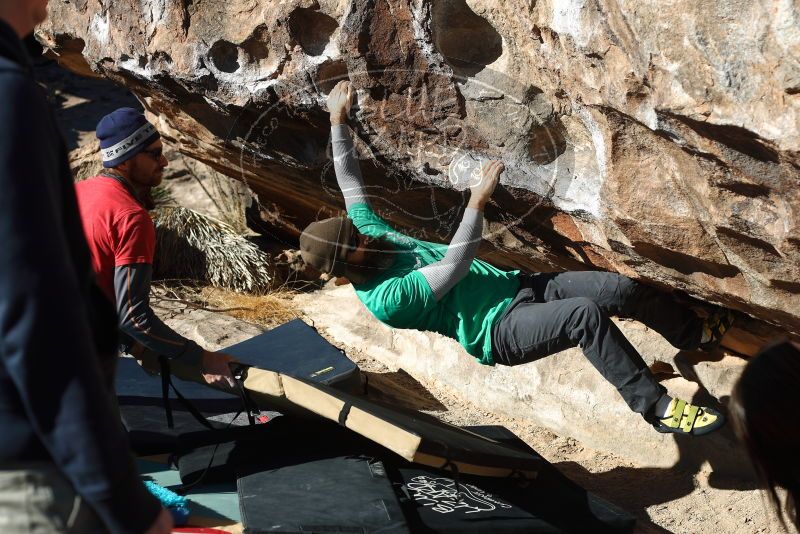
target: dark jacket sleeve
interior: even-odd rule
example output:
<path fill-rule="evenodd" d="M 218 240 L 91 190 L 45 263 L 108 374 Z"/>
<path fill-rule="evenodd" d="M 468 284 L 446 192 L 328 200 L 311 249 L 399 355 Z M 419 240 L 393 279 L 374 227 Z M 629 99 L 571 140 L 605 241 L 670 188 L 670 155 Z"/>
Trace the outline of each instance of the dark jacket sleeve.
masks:
<path fill-rule="evenodd" d="M 152 264 L 132 264 L 115 267 L 114 282 L 120 329 L 125 333 L 148 349 L 158 354 L 162 354 L 170 358 L 178 358 L 187 365 L 200 366 L 204 350 L 194 342 L 179 335 L 160 320 L 155 314 L 150 306 L 149 301 L 152 273 Z"/>
<path fill-rule="evenodd" d="M 64 209 L 71 204 L 62 200 L 70 189 L 60 182 L 64 177 L 54 176 L 54 161 L 64 157 L 43 96 L 37 86 L 23 74 L 0 72 L 0 124 L 4 125 L 0 137 L 0 242 L 3 248 L 0 258 L 0 362 L 16 388 L 27 418 L 56 465 L 70 481 L 76 490 L 94 509 L 112 532 L 141 533 L 154 521 L 159 511 L 158 502 L 148 494 L 137 474 L 123 430 L 112 409 L 110 394 L 103 381 L 88 322 L 86 294 L 72 260 L 72 251 L 62 226 Z"/>

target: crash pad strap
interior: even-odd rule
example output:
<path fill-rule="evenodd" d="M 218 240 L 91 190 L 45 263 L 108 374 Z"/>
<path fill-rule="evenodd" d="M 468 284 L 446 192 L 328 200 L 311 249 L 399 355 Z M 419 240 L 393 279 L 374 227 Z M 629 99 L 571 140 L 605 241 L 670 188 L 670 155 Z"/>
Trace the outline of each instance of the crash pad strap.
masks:
<path fill-rule="evenodd" d="M 254 415 L 261 413 L 258 407 L 252 400 L 245 389 L 244 382 L 247 376 L 247 371 L 248 367 L 244 365 L 231 366 L 232 375 L 241 400 L 243 405 L 243 408 L 247 415 L 248 421 L 251 426 L 255 424 L 255 420 Z"/>
<path fill-rule="evenodd" d="M 339 413 L 338 422 L 341 426 L 346 426 L 347 421 L 350 411 L 352 404 L 346 402 Z"/>
<path fill-rule="evenodd" d="M 168 426 L 170 429 L 174 428 L 174 424 L 171 403 L 169 397 L 169 388 L 171 387 L 177 397 L 195 419 L 202 425 L 211 430 L 217 429 L 199 412 L 196 407 L 177 390 L 171 379 L 170 365 L 167 357 L 163 355 L 159 355 L 159 363 L 161 368 L 162 392 L 164 405 Z"/>
<path fill-rule="evenodd" d="M 160 373 L 162 388 L 162 397 L 168 429 L 174 429 L 174 422 L 171 403 L 169 396 L 169 389 L 171 381 L 170 376 L 169 361 L 163 356 L 159 356 Z"/>

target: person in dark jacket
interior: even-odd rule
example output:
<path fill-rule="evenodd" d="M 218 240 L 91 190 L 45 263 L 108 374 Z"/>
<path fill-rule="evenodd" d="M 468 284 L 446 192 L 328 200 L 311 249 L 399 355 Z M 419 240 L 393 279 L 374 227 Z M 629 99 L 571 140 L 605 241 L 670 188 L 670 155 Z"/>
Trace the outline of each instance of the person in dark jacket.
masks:
<path fill-rule="evenodd" d="M 94 292 L 89 252 L 83 236 L 66 150 L 44 96 L 34 80 L 21 39 L 46 17 L 47 0 L 0 0 L 0 154 L 0 293 L 0 532 L 99 532 L 160 534 L 170 532 L 172 523 L 168 512 L 149 494 L 139 478 L 125 436 L 112 408 L 108 370 L 117 354 L 114 310 Z"/>

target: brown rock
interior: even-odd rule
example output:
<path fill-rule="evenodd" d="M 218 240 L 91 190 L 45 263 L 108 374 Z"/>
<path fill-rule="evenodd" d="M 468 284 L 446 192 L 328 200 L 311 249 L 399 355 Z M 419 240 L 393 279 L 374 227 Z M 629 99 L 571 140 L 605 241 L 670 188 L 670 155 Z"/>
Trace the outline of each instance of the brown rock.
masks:
<path fill-rule="evenodd" d="M 480 158 L 502 158 L 507 169 L 487 215 L 491 249 L 486 257 L 502 265 L 538 269 L 610 269 L 742 311 L 781 330 L 800 333 L 800 68 L 800 16 L 794 3 L 727 1 L 651 3 L 611 3 L 594 1 L 384 0 L 238 0 L 191 2 L 53 0 L 49 20 L 38 37 L 71 69 L 105 75 L 132 88 L 181 151 L 249 184 L 265 205 L 278 207 L 291 231 L 342 208 L 327 151 L 329 133 L 323 98 L 338 79 L 349 76 L 358 91 L 359 108 L 353 120 L 366 179 L 380 212 L 400 228 L 431 240 L 447 240 L 457 226 L 466 197 L 449 173 L 456 167 L 470 168 Z M 777 330 L 742 323 L 762 340 Z"/>

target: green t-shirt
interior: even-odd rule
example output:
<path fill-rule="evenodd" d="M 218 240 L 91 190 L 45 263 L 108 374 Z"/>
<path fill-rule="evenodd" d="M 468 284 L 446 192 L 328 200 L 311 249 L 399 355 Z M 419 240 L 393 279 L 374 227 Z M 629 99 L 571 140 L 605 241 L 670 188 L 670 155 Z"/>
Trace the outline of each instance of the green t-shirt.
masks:
<path fill-rule="evenodd" d="M 503 271 L 481 260 L 473 260 L 468 274 L 437 302 L 429 285 L 418 269 L 442 259 L 448 246 L 414 239 L 396 231 L 364 202 L 350 206 L 348 214 L 358 230 L 364 235 L 388 238 L 395 246 L 399 254 L 391 267 L 366 283 L 355 286 L 356 294 L 368 309 L 382 322 L 392 327 L 437 332 L 455 339 L 483 364 L 494 365 L 491 335 L 492 327 L 519 290 L 518 271 Z"/>

